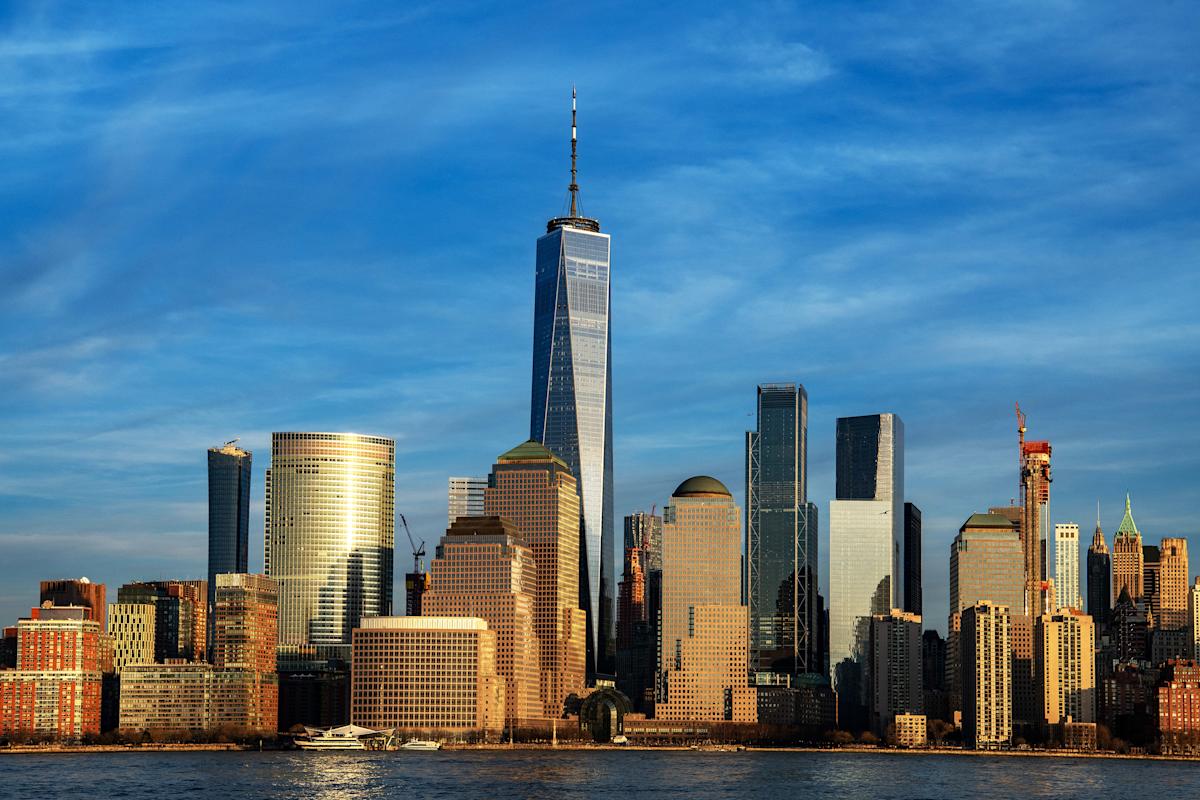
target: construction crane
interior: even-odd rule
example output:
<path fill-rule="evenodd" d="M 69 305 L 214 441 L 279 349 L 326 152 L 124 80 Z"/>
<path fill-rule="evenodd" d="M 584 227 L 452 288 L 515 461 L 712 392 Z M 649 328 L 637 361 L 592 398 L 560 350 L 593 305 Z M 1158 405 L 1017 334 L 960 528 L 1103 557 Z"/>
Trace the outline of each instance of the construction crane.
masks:
<path fill-rule="evenodd" d="M 404 516 L 401 512 L 400 517 L 412 550 L 414 561 L 413 573 L 423 573 L 423 567 L 421 559 L 426 555 L 425 544 L 423 539 L 418 547 L 415 541 Z"/>
<path fill-rule="evenodd" d="M 1018 402 L 1015 402 L 1015 409 L 1018 425 L 1019 444 L 1018 447 L 1018 473 L 1020 476 L 1020 482 L 1022 490 L 1022 498 L 1024 498 L 1025 476 L 1024 473 L 1025 467 L 1024 442 L 1026 430 L 1026 416 L 1022 411 Z M 1024 504 L 1024 499 L 1022 499 L 1022 504 Z"/>

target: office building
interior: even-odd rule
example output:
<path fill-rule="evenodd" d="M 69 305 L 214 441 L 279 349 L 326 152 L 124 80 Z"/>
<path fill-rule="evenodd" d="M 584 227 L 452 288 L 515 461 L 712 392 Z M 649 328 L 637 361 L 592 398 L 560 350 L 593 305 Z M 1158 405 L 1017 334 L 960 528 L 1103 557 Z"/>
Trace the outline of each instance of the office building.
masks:
<path fill-rule="evenodd" d="M 210 448 L 207 452 L 208 480 L 208 562 L 206 592 L 206 612 L 211 615 L 215 604 L 216 575 L 224 573 L 248 573 L 249 519 L 252 453 L 238 447 L 236 438 L 220 447 Z M 211 642 L 211 631 L 206 631 L 206 641 Z"/>
<path fill-rule="evenodd" d="M 1055 569 L 1054 582 L 1058 607 L 1083 610 L 1083 603 L 1079 591 L 1079 526 L 1073 522 L 1054 525 L 1054 547 Z"/>
<path fill-rule="evenodd" d="M 531 549 L 526 546 L 515 525 L 497 516 L 460 516 L 450 527 L 436 549 L 431 571 L 430 587 L 423 599 L 423 614 L 433 617 L 471 617 L 483 619 L 496 635 L 496 672 L 505 687 L 505 708 L 509 726 L 514 727 L 544 717 L 540 681 L 540 648 L 534 629 L 535 592 L 537 583 L 535 560 Z"/>
<path fill-rule="evenodd" d="M 86 577 L 75 579 L 46 580 L 40 582 L 40 590 L 39 605 L 49 601 L 55 606 L 82 606 L 90 609 L 92 613 L 91 619 L 99 623 L 102 631 L 106 629 L 106 586 L 102 583 L 94 583 Z"/>
<path fill-rule="evenodd" d="M 830 562 L 829 649 L 833 683 L 839 702 L 839 719 L 846 728 L 860 729 L 865 726 L 865 712 L 868 700 L 862 674 L 871 617 L 903 606 L 904 544 L 903 514 L 904 460 L 904 427 L 895 413 L 837 419 L 836 484 L 837 499 L 830 502 Z"/>
<path fill-rule="evenodd" d="M 972 515 L 965 521 L 951 546 L 950 557 L 950 613 L 954 614 L 985 600 L 1010 608 L 1024 607 L 1024 571 L 1023 548 L 1016 530 L 1011 521 L 1002 516 L 990 513 Z"/>
<path fill-rule="evenodd" d="M 1163 538 L 1159 546 L 1158 607 L 1156 615 L 1156 624 L 1159 628 L 1175 630 L 1187 627 L 1188 620 L 1189 567 L 1188 563 L 1187 540 L 1183 538 Z"/>
<path fill-rule="evenodd" d="M 1012 683 L 1009 632 L 1009 609 L 985 601 L 963 610 L 961 618 L 962 712 L 962 730 L 965 743 L 976 749 L 993 749 L 1007 747 L 1012 741 Z"/>
<path fill-rule="evenodd" d="M 476 617 L 373 617 L 363 619 L 353 634 L 353 666 L 351 692 L 351 724 L 376 729 L 393 728 L 431 733 L 499 732 L 505 724 L 504 682 L 496 670 L 496 632 L 489 630 L 486 621 Z"/>
<path fill-rule="evenodd" d="M 347 660 L 352 631 L 362 617 L 391 614 L 393 594 L 395 443 L 391 438 L 346 433 L 272 433 L 272 464 L 267 474 L 265 563 L 267 575 L 277 581 L 279 596 L 279 645 L 296 647 L 315 646 L 327 657 Z"/>
<path fill-rule="evenodd" d="M 539 643 L 543 714 L 547 717 L 560 717 L 565 699 L 571 694 L 580 694 L 585 686 L 586 650 L 587 645 L 585 612 L 580 608 L 580 503 L 576 481 L 566 462 L 535 441 L 528 441 L 499 456 L 490 476 L 485 498 L 486 514 L 502 517 L 515 525 L 525 546 L 532 550 L 535 567 L 534 633 Z"/>
<path fill-rule="evenodd" d="M 1095 632 L 1092 618 L 1077 609 L 1066 608 L 1056 613 L 1043 615 L 1038 622 L 1035 642 L 1036 648 L 1035 662 L 1037 666 L 1044 722 L 1049 725 L 1057 725 L 1069 721 L 1077 723 L 1095 723 L 1097 701 L 1095 671 Z"/>
<path fill-rule="evenodd" d="M 1112 559 L 1112 590 L 1114 595 L 1119 597 L 1123 591 L 1127 590 L 1132 600 L 1136 601 L 1144 598 L 1143 551 L 1142 538 L 1132 517 L 1130 499 L 1127 494 L 1124 516 L 1115 534 Z"/>
<path fill-rule="evenodd" d="M 448 482 L 448 526 L 452 526 L 460 516 L 484 516 L 484 497 L 487 484 L 487 477 L 449 477 Z"/>
<path fill-rule="evenodd" d="M 1087 612 L 1092 617 L 1097 628 L 1102 632 L 1106 630 L 1111 617 L 1112 605 L 1112 558 L 1101 529 L 1098 510 L 1097 521 L 1092 542 L 1088 550 L 1087 559 Z"/>
<path fill-rule="evenodd" d="M 189 663 L 173 658 L 167 664 L 127 665 L 121 676 L 119 728 L 128 733 L 144 731 L 152 734 L 200 732 L 223 727 L 273 734 L 277 729 L 276 707 L 260 702 L 264 696 L 268 696 L 275 677 L 252 670 L 219 668 L 207 663 Z"/>
<path fill-rule="evenodd" d="M 919 617 L 923 612 L 922 570 L 922 517 L 920 509 L 911 502 L 904 502 L 904 592 L 905 610 Z"/>
<path fill-rule="evenodd" d="M 920 616 L 894 608 L 889 614 L 877 614 L 872 617 L 867 673 L 870 697 L 870 725 L 877 735 L 884 736 L 899 714 L 924 714 L 922 663 L 922 622 Z"/>
<path fill-rule="evenodd" d="M 746 517 L 747 589 L 750 619 L 750 660 L 752 669 L 787 674 L 817 672 L 815 647 L 818 543 L 816 518 L 809 519 L 806 489 L 807 455 L 807 393 L 802 385 L 784 383 L 760 385 L 757 390 L 757 429 L 746 433 Z"/>
<path fill-rule="evenodd" d="M 128 664 L 151 664 L 155 662 L 156 624 L 156 608 L 155 604 L 135 603 L 109 603 L 107 614 L 108 626 L 107 632 L 113 646 L 113 668 L 119 674 Z"/>
<path fill-rule="evenodd" d="M 143 604 L 155 607 L 155 641 L 154 660 L 161 663 L 169 659 L 182 659 L 186 661 L 204 660 L 206 648 L 207 587 L 204 581 L 152 581 L 128 583 L 118 588 L 117 599 L 119 605 Z"/>
<path fill-rule="evenodd" d="M 655 718 L 695 721 L 729 719 L 726 700 L 748 689 L 747 608 L 743 604 L 739 565 L 742 551 L 740 512 L 723 483 L 708 476 L 697 476 L 680 483 L 664 511 L 662 604 Z"/>
<path fill-rule="evenodd" d="M 570 206 L 568 215 L 549 220 L 546 234 L 537 240 L 530 438 L 546 446 L 565 463 L 578 482 L 582 542 L 579 607 L 585 611 L 587 627 L 587 675 L 611 675 L 615 667 L 613 649 L 616 577 L 614 572 L 611 338 L 610 323 L 610 236 L 600 232 L 599 221 L 584 216 L 579 205 L 575 163 L 575 114 L 573 98 Z"/>
<path fill-rule="evenodd" d="M 1160 582 L 1160 549 L 1156 546 L 1143 544 L 1142 549 L 1142 562 L 1143 566 L 1142 581 L 1142 596 L 1140 600 L 1145 602 L 1152 615 L 1152 625 L 1158 625 L 1161 607 Z"/>

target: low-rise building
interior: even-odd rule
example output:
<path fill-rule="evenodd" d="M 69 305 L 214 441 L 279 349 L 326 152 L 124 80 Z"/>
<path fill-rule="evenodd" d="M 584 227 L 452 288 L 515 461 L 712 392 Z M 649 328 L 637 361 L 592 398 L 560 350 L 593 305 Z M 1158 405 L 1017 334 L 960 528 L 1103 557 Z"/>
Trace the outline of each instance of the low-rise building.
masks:
<path fill-rule="evenodd" d="M 164 664 L 127 665 L 121 676 L 119 727 L 128 732 L 147 731 L 151 733 L 203 731 L 223 726 L 273 732 L 277 728 L 276 705 L 262 700 L 277 695 L 262 684 L 277 685 L 275 676 L 247 669 L 219 668 L 209 664 L 172 659 Z"/>
<path fill-rule="evenodd" d="M 1195 661 L 1178 659 L 1168 662 L 1160 676 L 1160 684 L 1157 691 L 1158 703 L 1158 727 L 1166 745 L 1169 738 L 1179 738 L 1187 735 L 1200 733 L 1200 668 Z"/>
<path fill-rule="evenodd" d="M 927 746 L 927 720 L 924 714 L 903 713 L 895 715 L 894 720 L 896 744 L 902 747 L 914 748 Z"/>

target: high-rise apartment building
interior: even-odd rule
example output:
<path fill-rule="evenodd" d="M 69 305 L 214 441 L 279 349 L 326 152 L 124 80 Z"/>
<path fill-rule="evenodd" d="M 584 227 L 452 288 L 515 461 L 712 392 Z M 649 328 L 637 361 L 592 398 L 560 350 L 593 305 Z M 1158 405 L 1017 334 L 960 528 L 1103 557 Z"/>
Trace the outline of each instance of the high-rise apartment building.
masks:
<path fill-rule="evenodd" d="M 482 516 L 484 512 L 484 497 L 487 484 L 487 477 L 448 477 L 448 526 L 453 525 L 456 519 L 461 516 Z"/>
<path fill-rule="evenodd" d="M 757 392 L 757 430 L 746 433 L 746 522 L 747 586 L 750 620 L 750 660 L 752 669 L 787 674 L 817 672 L 815 647 L 818 541 L 816 520 L 807 515 L 807 394 L 803 386 L 789 383 L 759 385 Z"/>
<path fill-rule="evenodd" d="M 1160 581 L 1161 568 L 1159 547 L 1153 545 L 1142 544 L 1142 595 L 1141 599 L 1152 612 L 1152 626 L 1158 626 L 1159 622 L 1161 606 Z"/>
<path fill-rule="evenodd" d="M 75 579 L 44 580 L 40 582 L 40 591 L 39 604 L 49 601 L 55 606 L 81 606 L 89 608 L 92 613 L 91 619 L 99 623 L 102 631 L 106 629 L 106 586 L 102 583 L 94 583 L 86 577 Z"/>
<path fill-rule="evenodd" d="M 1079 590 L 1079 525 L 1074 523 L 1067 523 L 1054 525 L 1055 588 L 1058 607 L 1082 610 L 1083 605 Z"/>
<path fill-rule="evenodd" d="M 1088 550 L 1087 559 L 1087 611 L 1100 631 L 1105 630 L 1111 617 L 1112 605 L 1112 558 L 1107 546 L 1100 524 L 1099 511 L 1092 542 Z"/>
<path fill-rule="evenodd" d="M 113 644 L 113 664 L 115 672 L 120 673 L 127 664 L 150 664 L 155 662 L 156 624 L 156 608 L 155 604 L 137 603 L 116 603 L 108 605 L 107 618 L 107 632 Z"/>
<path fill-rule="evenodd" d="M 1142 538 L 1132 517 L 1130 499 L 1127 494 L 1124 516 L 1115 534 L 1112 559 L 1112 592 L 1118 598 L 1123 590 L 1127 590 L 1132 600 L 1137 601 L 1144 597 L 1143 556 Z"/>
<path fill-rule="evenodd" d="M 1035 656 L 1044 722 L 1049 725 L 1056 725 L 1069 720 L 1076 723 L 1095 723 L 1097 701 L 1095 671 L 1095 630 L 1091 617 L 1076 609 L 1068 607 L 1058 612 L 1045 614 L 1039 618 L 1035 639 Z"/>
<path fill-rule="evenodd" d="M 272 433 L 272 462 L 266 478 L 266 574 L 277 582 L 279 594 L 279 645 L 286 647 L 314 646 L 328 657 L 348 657 L 352 631 L 363 617 L 391 614 L 393 593 L 395 442 L 388 438 L 347 433 Z"/>
<path fill-rule="evenodd" d="M 218 447 L 210 448 L 207 452 L 208 480 L 208 559 L 206 609 L 210 619 L 214 607 L 216 586 L 215 575 L 225 573 L 248 573 L 249 518 L 252 453 L 236 446 L 236 439 Z M 206 640 L 211 641 L 211 630 L 206 633 Z"/>
<path fill-rule="evenodd" d="M 1010 610 L 1012 614 L 1023 613 L 1031 618 L 1036 618 L 1044 612 L 1042 586 L 1046 576 L 1045 551 L 1048 522 L 1047 518 L 1051 478 L 1051 444 L 1047 441 L 1029 441 L 1025 439 L 1026 417 L 1017 406 L 1019 441 L 1020 475 L 1023 497 L 1020 529 L 1025 559 L 1025 593 L 1024 608 L 1014 607 Z"/>
<path fill-rule="evenodd" d="M 991 749 L 1007 747 L 1012 740 L 1012 663 L 1009 638 L 1009 609 L 986 601 L 965 609 L 962 614 L 961 645 L 962 729 L 965 742 L 976 749 Z"/>
<path fill-rule="evenodd" d="M 1188 639 L 1191 646 L 1191 651 L 1188 657 L 1200 663 L 1200 577 L 1197 577 L 1194 583 L 1188 589 Z"/>
<path fill-rule="evenodd" d="M 922 568 L 922 517 L 920 509 L 911 502 L 904 502 L 904 610 L 921 617 L 923 611 Z"/>
<path fill-rule="evenodd" d="M 353 633 L 353 665 L 351 692 L 351 723 L 374 729 L 395 728 L 429 733 L 498 732 L 505 726 L 504 683 L 496 671 L 496 635 L 483 619 L 467 617 L 383 617 L 364 618 Z"/>
<path fill-rule="evenodd" d="M 885 734 L 898 714 L 924 714 L 922 660 L 922 622 L 920 616 L 894 608 L 889 614 L 877 614 L 872 617 L 869 643 L 868 676 L 871 728 L 879 735 Z"/>
<path fill-rule="evenodd" d="M 274 675 L 276 669 L 276 648 L 278 617 L 278 586 L 274 580 L 264 575 L 253 574 L 219 573 L 217 577 L 213 622 L 214 638 L 213 664 L 218 667 L 246 669 Z"/>
<path fill-rule="evenodd" d="M 1189 584 L 1187 540 L 1183 538 L 1163 538 L 1159 548 L 1159 584 L 1158 588 L 1159 608 L 1155 618 L 1158 628 L 1171 629 L 1185 628 L 1188 623 L 1188 598 Z"/>
<path fill-rule="evenodd" d="M 837 419 L 836 499 L 830 502 L 830 559 L 829 656 L 840 707 L 839 717 L 848 727 L 859 728 L 865 726 L 866 687 L 862 680 L 871 617 L 903 606 L 904 544 L 903 509 L 904 479 L 904 428 L 899 416 L 890 413 Z"/>
<path fill-rule="evenodd" d="M 535 564 L 534 631 L 540 650 L 542 704 L 545 717 L 561 716 L 564 701 L 568 695 L 581 692 L 585 685 L 586 645 L 586 613 L 579 607 L 580 587 L 580 502 L 575 478 L 566 462 L 535 441 L 528 441 L 499 456 L 490 476 L 485 498 L 486 513 L 504 518 L 516 525 L 525 546 L 532 551 Z"/>
<path fill-rule="evenodd" d="M 537 240 L 536 262 L 530 438 L 546 446 L 565 463 L 578 480 L 582 542 L 579 606 L 586 612 L 588 675 L 614 673 L 613 643 L 615 576 L 614 551 L 610 297 L 610 236 L 600 232 L 599 221 L 583 216 L 578 201 L 575 164 L 575 114 L 573 97 L 571 177 L 569 214 L 549 220 L 546 234 Z"/>
<path fill-rule="evenodd" d="M 277 728 L 276 707 L 261 702 L 262 696 L 269 695 L 274 676 L 247 669 L 219 668 L 207 663 L 189 663 L 173 659 L 166 664 L 128 665 L 121 675 L 119 727 L 126 732 L 206 731 L 224 726 L 273 734 Z"/>
<path fill-rule="evenodd" d="M 171 580 L 127 583 L 118 588 L 117 597 L 119 605 L 141 604 L 153 606 L 155 610 L 155 639 L 154 660 L 161 663 L 169 659 L 182 659 L 186 661 L 198 661 L 206 658 L 207 638 L 207 589 L 205 581 L 183 581 Z"/>
<path fill-rule="evenodd" d="M 706 476 L 697 476 L 680 483 L 664 511 L 662 604 L 655 717 L 666 720 L 720 720 L 732 717 L 732 695 L 748 688 L 747 630 L 748 610 L 743 604 L 739 565 L 742 551 L 740 513 L 727 488 L 720 481 Z"/>
<path fill-rule="evenodd" d="M 1178 752 L 1189 752 L 1194 746 L 1194 738 L 1200 731 L 1200 668 L 1195 661 L 1175 660 L 1164 666 L 1157 691 L 1157 718 L 1158 728 L 1162 735 L 1164 750 Z"/>
<path fill-rule="evenodd" d="M 436 549 L 431 571 L 430 587 L 423 597 L 423 615 L 435 617 L 473 617 L 483 619 L 496 635 L 496 671 L 505 688 L 505 707 L 509 725 L 514 726 L 545 717 L 540 682 L 540 648 L 534 629 L 535 597 L 537 573 L 532 550 L 526 546 L 515 525 L 497 516 L 460 516 L 449 528 Z"/>

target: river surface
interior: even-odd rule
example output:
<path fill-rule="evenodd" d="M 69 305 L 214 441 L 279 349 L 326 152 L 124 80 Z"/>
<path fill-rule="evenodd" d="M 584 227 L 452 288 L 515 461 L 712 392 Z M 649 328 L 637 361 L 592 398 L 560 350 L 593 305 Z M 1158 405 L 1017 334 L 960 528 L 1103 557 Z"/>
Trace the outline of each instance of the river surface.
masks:
<path fill-rule="evenodd" d="M 1200 763 L 1123 760 L 784 752 L 570 751 L 445 751 L 433 753 L 333 753 L 259 752 L 101 753 L 0 756 L 0 797 L 39 800 L 46 798 L 123 798 L 248 800 L 277 797 L 322 800 L 441 798 L 585 798 L 625 800 L 662 797 L 785 800 L 792 798 L 1067 798 L 1179 799 L 1200 797 Z"/>

